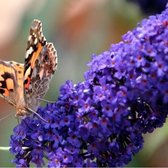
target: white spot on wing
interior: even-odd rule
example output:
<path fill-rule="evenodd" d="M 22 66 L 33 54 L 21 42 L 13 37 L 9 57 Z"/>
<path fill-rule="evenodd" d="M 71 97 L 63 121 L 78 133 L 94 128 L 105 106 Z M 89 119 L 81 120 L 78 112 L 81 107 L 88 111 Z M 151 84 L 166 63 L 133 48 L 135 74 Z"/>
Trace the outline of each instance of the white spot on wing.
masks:
<path fill-rule="evenodd" d="M 31 68 L 30 66 L 26 71 L 24 78 L 27 79 L 28 75 L 30 74 Z"/>
<path fill-rule="evenodd" d="M 36 45 L 38 41 L 37 38 L 35 38 L 34 43 Z"/>
<path fill-rule="evenodd" d="M 31 41 L 32 40 L 32 36 L 30 36 L 32 35 L 28 36 L 28 41 Z"/>
<path fill-rule="evenodd" d="M 33 53 L 33 49 L 32 46 L 27 50 L 25 58 L 28 58 L 29 55 Z"/>

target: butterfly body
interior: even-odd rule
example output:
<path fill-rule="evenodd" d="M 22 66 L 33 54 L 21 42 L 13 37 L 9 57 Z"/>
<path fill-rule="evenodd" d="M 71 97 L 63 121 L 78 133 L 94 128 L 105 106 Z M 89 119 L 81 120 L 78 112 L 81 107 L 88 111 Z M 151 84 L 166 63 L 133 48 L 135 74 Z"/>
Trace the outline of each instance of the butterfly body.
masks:
<path fill-rule="evenodd" d="M 30 114 L 35 111 L 36 111 L 40 103 L 40 99 L 45 95 L 49 87 L 50 81 L 57 67 L 57 56 L 56 51 L 52 43 L 47 43 L 47 42 L 42 32 L 42 23 L 38 20 L 34 20 L 30 29 L 30 34 L 28 38 L 26 53 L 25 61 L 24 65 L 13 61 L 8 62 L 8 61 L 0 61 L 0 96 L 3 98 L 16 108 L 16 116 L 24 116 Z"/>

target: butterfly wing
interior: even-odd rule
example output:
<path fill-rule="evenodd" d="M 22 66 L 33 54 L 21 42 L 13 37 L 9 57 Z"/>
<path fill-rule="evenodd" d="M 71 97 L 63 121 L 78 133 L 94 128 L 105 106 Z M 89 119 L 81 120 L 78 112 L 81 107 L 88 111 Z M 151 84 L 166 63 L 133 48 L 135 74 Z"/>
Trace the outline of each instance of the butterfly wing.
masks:
<path fill-rule="evenodd" d="M 17 93 L 17 88 L 19 87 L 19 83 L 21 83 L 23 79 L 23 65 L 15 62 L 10 61 L 10 62 L 0 60 L 0 96 L 6 100 L 11 104 L 15 106 L 16 106 L 17 100 L 16 101 Z M 20 76 L 17 76 L 17 75 L 19 72 Z M 20 82 L 18 81 L 20 78 Z"/>
<path fill-rule="evenodd" d="M 46 93 L 49 87 L 49 84 L 52 77 L 57 67 L 57 56 L 56 51 L 52 43 L 47 43 L 45 38 L 42 32 L 42 23 L 38 20 L 34 20 L 30 29 L 30 34 L 28 38 L 28 42 L 27 45 L 25 62 L 24 69 L 24 95 L 27 107 L 33 109 L 31 110 L 36 110 L 39 105 L 39 98 L 42 98 Z"/>

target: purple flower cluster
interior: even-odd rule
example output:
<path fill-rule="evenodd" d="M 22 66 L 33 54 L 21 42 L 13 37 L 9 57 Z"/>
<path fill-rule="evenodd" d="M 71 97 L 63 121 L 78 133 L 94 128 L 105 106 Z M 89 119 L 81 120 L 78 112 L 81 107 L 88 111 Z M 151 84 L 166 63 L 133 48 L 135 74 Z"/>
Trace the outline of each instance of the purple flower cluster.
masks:
<path fill-rule="evenodd" d="M 109 50 L 97 55 L 93 55 L 92 61 L 89 64 L 90 68 L 85 74 L 85 81 L 75 85 L 71 81 L 67 81 L 60 89 L 60 95 L 54 104 L 49 104 L 44 108 L 39 108 L 38 112 L 48 123 L 36 118 L 28 117 L 22 121 L 18 126 L 14 128 L 14 133 L 11 137 L 10 146 L 11 144 L 11 151 L 15 156 L 14 162 L 18 166 L 28 167 L 32 163 L 39 167 L 44 165 L 47 159 L 47 167 L 102 167 L 123 166 L 129 163 L 134 155 L 143 147 L 143 133 L 151 132 L 156 128 L 162 126 L 167 116 L 168 110 L 168 8 L 162 14 L 150 17 L 137 26 L 137 28 L 129 32 L 123 36 L 123 41 L 117 44 L 111 46 Z"/>

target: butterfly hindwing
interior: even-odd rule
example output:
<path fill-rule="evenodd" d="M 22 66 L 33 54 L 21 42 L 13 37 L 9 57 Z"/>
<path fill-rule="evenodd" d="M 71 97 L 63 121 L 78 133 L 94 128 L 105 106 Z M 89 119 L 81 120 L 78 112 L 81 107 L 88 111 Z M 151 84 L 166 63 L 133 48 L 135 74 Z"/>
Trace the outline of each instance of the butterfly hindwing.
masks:
<path fill-rule="evenodd" d="M 36 110 L 39 104 L 39 98 L 42 98 L 46 93 L 49 87 L 49 84 L 52 77 L 56 69 L 57 65 L 57 58 L 56 51 L 52 43 L 47 43 L 45 38 L 42 32 L 42 25 L 40 21 L 36 20 L 34 20 L 30 29 L 30 34 L 28 38 L 27 48 L 25 61 L 24 70 L 24 95 L 26 103 L 26 105 L 30 108 L 34 110 Z"/>

